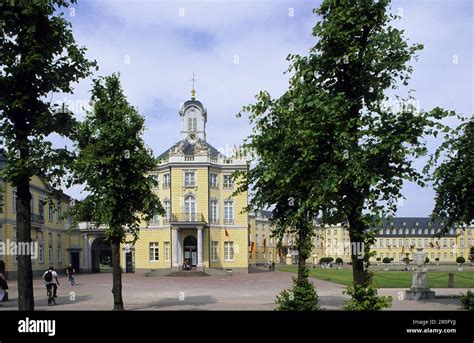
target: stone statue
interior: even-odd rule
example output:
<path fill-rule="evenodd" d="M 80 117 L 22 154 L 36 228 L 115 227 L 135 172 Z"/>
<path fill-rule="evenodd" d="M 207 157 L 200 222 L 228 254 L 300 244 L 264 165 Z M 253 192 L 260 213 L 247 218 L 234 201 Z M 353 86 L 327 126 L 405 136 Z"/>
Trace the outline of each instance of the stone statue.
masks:
<path fill-rule="evenodd" d="M 425 261 L 426 257 L 424 252 L 422 252 L 422 248 L 418 248 L 416 253 L 414 255 L 414 260 L 416 267 L 413 272 L 412 285 L 410 289 L 406 291 L 406 295 L 409 300 L 418 300 L 435 299 L 435 292 L 431 291 L 428 286 L 427 277 L 427 272 L 428 270 L 425 265 Z"/>

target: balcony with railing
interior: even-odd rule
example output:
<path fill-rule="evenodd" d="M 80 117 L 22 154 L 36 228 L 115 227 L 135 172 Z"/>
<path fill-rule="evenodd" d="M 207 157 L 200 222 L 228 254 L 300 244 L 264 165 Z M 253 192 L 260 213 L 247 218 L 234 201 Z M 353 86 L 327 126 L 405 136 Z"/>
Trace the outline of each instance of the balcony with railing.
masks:
<path fill-rule="evenodd" d="M 170 220 L 171 223 L 205 223 L 205 219 L 203 214 L 201 213 L 173 213 Z"/>
<path fill-rule="evenodd" d="M 34 225 L 40 226 L 44 224 L 45 223 L 44 216 L 39 214 L 31 213 L 31 217 L 30 215 L 31 220 L 31 224 Z"/>

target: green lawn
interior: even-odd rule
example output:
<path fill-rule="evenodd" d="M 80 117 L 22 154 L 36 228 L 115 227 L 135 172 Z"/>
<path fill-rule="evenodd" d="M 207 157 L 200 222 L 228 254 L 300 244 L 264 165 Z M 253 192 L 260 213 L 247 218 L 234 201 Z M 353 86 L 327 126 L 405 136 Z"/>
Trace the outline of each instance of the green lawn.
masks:
<path fill-rule="evenodd" d="M 397 271 L 374 271 L 374 286 L 378 288 L 409 288 L 411 285 L 413 272 Z M 332 282 L 349 286 L 352 284 L 352 269 L 334 269 L 310 268 L 310 277 L 318 279 Z M 428 271 L 428 282 L 430 288 L 448 288 L 448 272 L 438 271 Z M 474 288 L 474 272 L 454 272 L 454 283 L 456 288 Z M 276 270 L 295 273 L 297 272 L 297 266 L 276 265 Z"/>

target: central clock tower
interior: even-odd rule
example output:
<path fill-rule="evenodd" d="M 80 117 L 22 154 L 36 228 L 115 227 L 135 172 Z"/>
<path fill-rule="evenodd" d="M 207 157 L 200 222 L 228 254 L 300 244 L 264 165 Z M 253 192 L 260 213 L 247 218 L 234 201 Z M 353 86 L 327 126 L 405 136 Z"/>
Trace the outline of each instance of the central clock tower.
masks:
<path fill-rule="evenodd" d="M 205 109 L 200 101 L 196 100 L 194 87 L 191 93 L 191 100 L 186 101 L 181 106 L 179 112 L 181 119 L 181 140 L 187 140 L 192 143 L 196 142 L 198 140 L 206 140 L 206 134 L 205 132 L 207 120 L 207 110 Z"/>

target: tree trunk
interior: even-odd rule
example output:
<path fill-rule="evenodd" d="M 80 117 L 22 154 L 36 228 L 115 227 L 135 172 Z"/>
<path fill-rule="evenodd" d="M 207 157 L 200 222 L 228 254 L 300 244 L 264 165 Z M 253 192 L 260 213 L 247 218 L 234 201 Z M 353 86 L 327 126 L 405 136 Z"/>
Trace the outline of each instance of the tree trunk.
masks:
<path fill-rule="evenodd" d="M 113 278 L 113 286 L 112 290 L 114 301 L 114 310 L 124 310 L 122 295 L 122 272 L 120 264 L 120 241 L 115 239 L 111 240 L 112 256 Z"/>
<path fill-rule="evenodd" d="M 23 175 L 19 177 L 17 184 L 17 214 L 16 218 L 17 238 L 17 244 L 24 242 L 31 243 L 31 195 L 29 189 L 29 179 L 28 175 Z M 31 254 L 18 255 L 17 265 L 18 277 L 18 309 L 21 311 L 34 311 L 33 280 Z"/>
<path fill-rule="evenodd" d="M 308 237 L 310 239 L 311 235 L 308 235 L 308 224 L 304 222 L 300 224 L 300 229 L 298 235 L 297 247 L 298 251 L 298 268 L 297 283 L 299 284 L 307 279 L 306 265 L 306 261 L 309 255 L 310 248 L 307 248 L 311 245 L 307 242 Z"/>
<path fill-rule="evenodd" d="M 364 240 L 362 236 L 362 231 L 360 231 L 362 227 L 361 223 L 356 219 L 349 219 L 349 233 L 351 245 L 351 256 L 353 276 L 353 282 L 354 286 L 359 285 L 367 288 L 367 281 L 363 255 L 357 255 L 360 253 L 365 254 L 365 244 Z"/>

